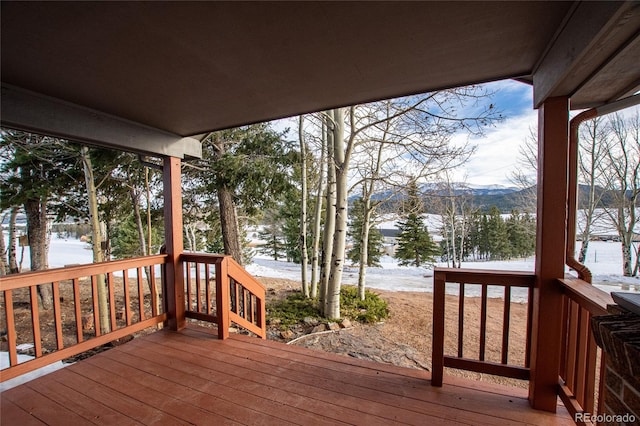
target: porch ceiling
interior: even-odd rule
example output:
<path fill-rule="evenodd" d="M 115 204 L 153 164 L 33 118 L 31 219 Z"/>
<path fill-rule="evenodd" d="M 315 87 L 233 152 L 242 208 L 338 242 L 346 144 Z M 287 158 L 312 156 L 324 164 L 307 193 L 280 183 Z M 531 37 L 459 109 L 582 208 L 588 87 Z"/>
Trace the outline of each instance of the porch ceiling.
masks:
<path fill-rule="evenodd" d="M 195 3 L 115 2 L 40 3 L 26 2 L 1 2 L 2 123 L 31 130 L 57 130 L 41 116 L 57 115 L 58 104 L 114 118 L 179 137 L 198 135 L 208 131 L 356 103 L 513 77 L 535 83 L 535 100 L 538 104 L 548 96 L 572 95 L 576 107 L 594 106 L 631 94 L 640 87 L 640 8 L 638 2 L 453 2 L 364 3 L 358 2 L 284 3 L 203 2 Z M 31 102 L 40 104 L 40 113 L 29 115 Z M 81 131 L 75 138 L 86 138 Z"/>

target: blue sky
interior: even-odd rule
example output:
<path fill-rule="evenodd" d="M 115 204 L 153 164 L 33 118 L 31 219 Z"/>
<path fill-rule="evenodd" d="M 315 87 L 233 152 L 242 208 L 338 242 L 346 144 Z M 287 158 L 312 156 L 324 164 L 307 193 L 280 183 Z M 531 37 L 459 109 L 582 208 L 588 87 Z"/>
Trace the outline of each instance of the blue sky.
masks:
<path fill-rule="evenodd" d="M 513 186 L 508 177 L 517 168 L 518 149 L 530 133 L 530 128 L 537 128 L 537 112 L 533 109 L 532 92 L 532 86 L 510 80 L 486 84 L 489 88 L 496 91 L 493 102 L 496 107 L 503 112 L 504 120 L 494 126 L 487 129 L 485 136 L 471 139 L 471 143 L 476 145 L 476 151 L 467 163 L 453 172 L 454 179 L 472 185 L 496 185 Z M 460 134 L 453 139 L 462 142 L 466 140 L 468 136 Z"/>
<path fill-rule="evenodd" d="M 476 146 L 476 151 L 466 164 L 456 169 L 452 173 L 453 180 L 475 186 L 495 185 L 512 186 L 509 177 L 517 166 L 517 160 L 519 147 L 530 133 L 530 127 L 537 128 L 537 112 L 533 109 L 532 92 L 532 86 L 512 80 L 506 80 L 486 84 L 487 88 L 495 93 L 491 101 L 502 114 L 504 120 L 487 129 L 484 136 L 471 139 L 470 143 Z M 297 120 L 291 118 L 275 121 L 273 126 L 280 131 L 290 127 L 289 138 L 296 138 Z M 452 143 L 464 143 L 468 138 L 467 134 L 462 133 L 454 136 Z"/>

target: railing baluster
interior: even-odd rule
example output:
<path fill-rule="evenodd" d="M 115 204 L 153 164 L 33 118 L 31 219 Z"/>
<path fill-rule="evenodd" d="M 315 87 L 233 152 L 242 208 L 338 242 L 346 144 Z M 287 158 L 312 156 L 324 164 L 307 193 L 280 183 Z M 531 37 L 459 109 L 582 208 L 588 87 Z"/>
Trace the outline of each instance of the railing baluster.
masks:
<path fill-rule="evenodd" d="M 74 298 L 74 306 L 76 325 L 76 331 L 77 343 L 83 342 L 82 318 L 81 317 L 81 301 L 79 287 L 79 282 L 78 278 L 73 278 L 72 281 L 73 290 Z"/>
<path fill-rule="evenodd" d="M 479 361 L 485 361 L 486 337 L 487 315 L 487 297 L 488 299 L 487 289 L 488 285 L 484 284 L 482 285 L 481 306 L 480 333 L 479 350 Z"/>
<path fill-rule="evenodd" d="M 186 310 L 188 311 L 192 311 L 192 295 L 191 272 L 191 262 L 186 261 L 185 263 L 186 277 L 186 281 L 185 281 L 187 297 L 186 298 Z"/>
<path fill-rule="evenodd" d="M 501 360 L 502 364 L 508 364 L 509 343 L 510 321 L 511 295 L 511 286 L 505 286 L 504 293 L 503 323 L 502 337 L 502 341 Z"/>
<path fill-rule="evenodd" d="M 64 345 L 62 329 L 61 306 L 60 297 L 59 282 L 55 281 L 53 284 L 53 294 L 54 322 L 56 337 L 56 345 L 58 350 L 64 349 Z"/>
<path fill-rule="evenodd" d="M 531 350 L 532 338 L 533 316 L 533 310 L 534 290 L 533 285 L 529 288 L 527 302 L 527 322 L 526 333 L 525 356 L 525 367 L 530 369 L 531 363 Z"/>
<path fill-rule="evenodd" d="M 241 304 L 240 299 L 240 290 L 241 292 L 240 286 L 235 280 L 231 279 L 232 283 L 233 282 L 235 298 L 235 307 L 234 312 L 238 314 L 239 315 L 241 315 L 241 311 L 240 308 Z"/>
<path fill-rule="evenodd" d="M 200 275 L 200 271 L 201 263 L 197 262 L 195 263 L 196 267 L 195 271 L 196 287 L 196 310 L 199 314 L 201 311 L 201 290 Z"/>
<path fill-rule="evenodd" d="M 129 287 L 128 270 L 124 270 L 123 273 L 124 300 L 125 306 L 125 318 L 127 326 L 131 325 L 131 313 L 130 300 Z"/>
<path fill-rule="evenodd" d="M 465 283 L 459 283 L 459 293 L 458 316 L 458 357 L 462 358 L 464 350 L 464 321 L 465 289 Z"/>
<path fill-rule="evenodd" d="M 205 282 L 206 304 L 206 312 L 207 314 L 211 314 L 212 309 L 211 308 L 211 299 L 210 278 L 209 266 L 208 264 L 204 264 L 205 271 Z"/>
<path fill-rule="evenodd" d="M 17 350 L 16 346 L 17 344 L 17 338 L 15 326 L 15 320 L 14 313 L 13 304 L 12 290 L 4 291 L 5 312 L 6 316 L 7 332 L 7 338 L 9 354 L 10 367 L 18 364 Z"/>
<path fill-rule="evenodd" d="M 569 342 L 567 352 L 567 370 L 565 380 L 567 387 L 571 389 L 575 389 L 576 362 L 577 360 L 577 346 L 578 332 L 577 328 L 578 324 L 578 313 L 579 308 L 577 304 L 572 301 L 569 308 L 569 320 L 568 324 L 569 334 Z"/>
<path fill-rule="evenodd" d="M 141 323 L 145 318 L 144 296 L 143 277 L 143 272 L 141 267 L 137 267 L 137 283 L 138 291 L 139 317 Z"/>
<path fill-rule="evenodd" d="M 38 357 L 42 356 L 42 347 L 39 314 L 38 297 L 37 290 L 36 286 L 30 286 L 29 290 L 30 294 L 31 312 L 32 328 L 34 344 L 34 348 L 35 356 Z M 47 283 L 42 285 L 48 285 Z"/>
<path fill-rule="evenodd" d="M 109 299 L 110 319 L 110 330 L 115 331 L 117 327 L 116 320 L 115 302 L 114 281 L 114 276 L 113 272 L 109 272 L 107 275 L 108 294 Z"/>
<path fill-rule="evenodd" d="M 576 376 L 575 384 L 577 392 L 574 392 L 577 400 L 580 405 L 584 407 L 585 405 L 586 378 L 587 364 L 587 348 L 590 335 L 589 312 L 583 309 L 580 309 L 578 320 L 578 334 Z"/>
<path fill-rule="evenodd" d="M 94 324 L 95 336 L 97 337 L 101 335 L 101 326 L 99 310 L 98 292 L 97 281 L 97 276 L 92 274 L 91 278 L 92 294 L 93 310 Z"/>
<path fill-rule="evenodd" d="M 152 316 L 156 316 L 160 313 L 158 312 L 159 302 L 159 298 L 156 285 L 155 271 L 155 267 L 153 265 L 149 267 L 149 284 L 151 291 L 151 295 L 152 305 L 151 303 L 152 311 Z"/>
<path fill-rule="evenodd" d="M 593 334 L 589 333 L 586 351 L 585 393 L 584 402 L 584 407 L 590 412 L 596 413 L 595 406 L 595 385 L 597 372 L 595 368 L 589 368 L 589 366 L 596 366 L 597 362 L 597 353 L 598 349 L 594 339 Z"/>

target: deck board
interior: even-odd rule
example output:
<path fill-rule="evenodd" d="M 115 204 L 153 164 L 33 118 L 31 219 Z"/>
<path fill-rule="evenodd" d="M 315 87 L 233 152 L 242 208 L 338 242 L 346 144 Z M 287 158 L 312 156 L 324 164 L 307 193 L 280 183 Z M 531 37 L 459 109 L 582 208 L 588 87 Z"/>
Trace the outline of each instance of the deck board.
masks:
<path fill-rule="evenodd" d="M 161 331 L 132 341 L 0 394 L 1 424 L 201 424 L 310 425 L 361 424 L 372 425 L 413 424 L 526 425 L 573 425 L 564 407 L 556 414 L 531 410 L 524 391 L 458 379 L 446 380 L 442 388 L 431 387 L 427 372 L 378 363 L 237 335 L 223 341 L 217 340 L 212 331 L 191 326 L 180 332 Z"/>

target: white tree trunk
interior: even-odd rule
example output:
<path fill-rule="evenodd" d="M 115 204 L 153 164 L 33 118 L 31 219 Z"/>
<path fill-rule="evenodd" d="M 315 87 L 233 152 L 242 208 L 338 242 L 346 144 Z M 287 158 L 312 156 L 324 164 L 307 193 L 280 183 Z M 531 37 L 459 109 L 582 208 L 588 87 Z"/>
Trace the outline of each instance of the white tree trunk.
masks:
<path fill-rule="evenodd" d="M 333 235 L 333 246 L 331 260 L 331 268 L 327 290 L 327 297 L 325 301 L 325 317 L 330 318 L 340 318 L 340 293 L 345 256 L 346 236 L 347 232 L 348 210 L 347 202 L 348 192 L 348 158 L 345 154 L 344 125 L 344 112 L 341 108 L 333 110 L 334 122 L 334 162 L 336 186 L 335 231 Z"/>
<path fill-rule="evenodd" d="M 368 263 L 368 253 L 369 237 L 371 222 L 372 211 L 371 206 L 370 195 L 365 193 L 363 196 L 363 217 L 360 240 L 360 250 L 358 286 L 358 293 L 360 300 L 365 300 L 366 279 L 366 275 Z"/>
<path fill-rule="evenodd" d="M 331 269 L 331 262 L 335 229 L 336 193 L 336 184 L 334 150 L 333 135 L 332 126 L 327 133 L 327 179 L 326 196 L 325 219 L 323 238 L 323 246 L 321 260 L 321 274 L 319 294 L 319 305 L 321 308 L 324 315 L 325 309 Z"/>
<path fill-rule="evenodd" d="M 326 126 L 323 121 L 322 132 L 322 142 L 319 175 L 316 194 L 316 200 L 314 208 L 313 239 L 312 247 L 311 288 L 311 297 L 314 298 L 318 296 L 318 286 L 320 273 L 319 268 L 319 250 L 321 238 L 321 225 L 323 200 L 325 176 L 325 156 L 327 143 Z"/>
<path fill-rule="evenodd" d="M 300 227 L 300 239 L 301 261 L 301 283 L 304 296 L 309 298 L 310 290 L 307 275 L 308 256 L 307 249 L 307 197 L 308 189 L 307 174 L 306 147 L 304 138 L 303 117 L 301 114 L 299 117 L 299 135 L 301 162 L 301 204 Z"/>

